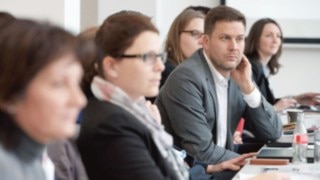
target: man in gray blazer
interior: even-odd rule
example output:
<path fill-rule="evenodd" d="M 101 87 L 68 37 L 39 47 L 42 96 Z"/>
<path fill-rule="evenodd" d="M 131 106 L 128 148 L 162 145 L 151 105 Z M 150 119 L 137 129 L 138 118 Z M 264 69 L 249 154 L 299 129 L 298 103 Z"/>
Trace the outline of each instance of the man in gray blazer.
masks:
<path fill-rule="evenodd" d="M 232 136 L 241 117 L 245 117 L 247 128 L 260 140 L 265 141 L 278 139 L 281 135 L 282 129 L 282 125 L 280 120 L 273 108 L 265 99 L 261 94 L 253 82 L 252 77 L 251 66 L 248 60 L 243 54 L 245 44 L 244 40 L 245 36 L 245 18 L 242 13 L 232 8 L 224 6 L 219 6 L 210 10 L 205 20 L 205 33 L 203 39 L 203 49 L 200 49 L 176 68 L 169 77 L 156 100 L 163 122 L 167 131 L 173 135 L 175 145 L 186 150 L 190 154 L 200 161 L 216 164 L 238 156 L 238 154 L 233 152 L 233 141 Z"/>

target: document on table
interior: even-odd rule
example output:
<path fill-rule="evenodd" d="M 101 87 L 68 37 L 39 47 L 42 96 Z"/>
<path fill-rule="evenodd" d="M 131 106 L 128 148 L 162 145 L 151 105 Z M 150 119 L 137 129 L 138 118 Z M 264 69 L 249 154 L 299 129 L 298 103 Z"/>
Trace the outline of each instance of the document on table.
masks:
<path fill-rule="evenodd" d="M 263 166 L 251 165 L 247 165 L 241 169 L 237 175 L 232 179 L 235 180 L 242 180 L 249 179 L 259 174 L 266 173 L 273 173 L 278 172 L 285 173 L 289 175 L 291 180 L 302 180 L 300 179 L 307 180 L 320 180 L 320 164 L 300 164 L 298 165 L 292 164 L 288 165 L 282 166 Z"/>

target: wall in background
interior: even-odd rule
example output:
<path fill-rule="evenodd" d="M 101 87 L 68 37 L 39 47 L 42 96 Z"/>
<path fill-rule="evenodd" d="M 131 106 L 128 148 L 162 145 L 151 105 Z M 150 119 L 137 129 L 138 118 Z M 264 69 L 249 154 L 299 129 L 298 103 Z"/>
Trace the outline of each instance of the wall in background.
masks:
<path fill-rule="evenodd" d="M 295 95 L 299 93 L 307 92 L 312 91 L 320 92 L 320 45 L 289 45 L 285 44 L 283 50 L 283 55 L 281 56 L 280 63 L 283 65 L 278 74 L 271 78 L 272 87 L 274 88 L 274 92 L 276 96 L 280 97 L 290 95 Z"/>
<path fill-rule="evenodd" d="M 55 0 L 51 1 L 37 0 L 0 0 L 0 11 L 6 11 L 12 14 L 17 17 L 21 17 L 34 19 L 44 21 L 49 21 L 53 23 L 57 24 L 61 26 L 64 26 L 64 20 L 65 16 L 64 11 L 64 0 Z"/>
<path fill-rule="evenodd" d="M 132 10 L 141 12 L 151 17 L 153 21 L 159 29 L 161 38 L 164 39 L 171 24 L 175 17 L 185 8 L 191 5 L 201 5 L 205 6 L 212 7 L 219 5 L 220 1 L 218 0 L 185 0 L 181 1 L 163 0 L 116 0 L 118 1 L 110 0 L 98 0 L 98 21 L 100 25 L 106 17 L 112 14 L 121 10 Z"/>
<path fill-rule="evenodd" d="M 80 17 L 81 21 L 80 30 L 81 31 L 89 27 L 96 26 L 98 25 L 98 0 L 81 0 L 81 8 L 80 6 L 81 12 Z"/>
<path fill-rule="evenodd" d="M 80 14 L 75 13 L 71 18 L 75 18 L 79 21 L 80 25 L 76 25 L 76 29 L 71 31 L 76 33 L 90 26 L 101 24 L 107 16 L 115 12 L 125 9 L 139 11 L 153 17 L 153 20 L 160 30 L 162 39 L 164 39 L 169 27 L 173 20 L 181 10 L 190 5 L 204 5 L 210 7 L 218 5 L 221 0 L 185 0 L 181 1 L 163 0 L 104 0 L 71 0 L 73 1 L 79 1 L 80 7 L 72 7 L 79 9 Z M 270 79 L 276 96 L 281 96 L 292 95 L 308 91 L 315 91 L 320 92 L 320 44 L 312 45 L 296 44 L 298 45 L 285 45 L 283 49 L 283 54 L 280 61 L 283 66 L 278 74 Z M 66 18 L 65 11 L 69 11 L 65 6 L 65 2 L 70 0 L 57 0 L 53 1 L 33 0 L 0 0 L 0 11 L 7 11 L 18 17 L 24 17 L 42 20 L 48 20 L 59 25 L 63 26 Z M 290 4 L 286 7 L 290 9 Z M 280 10 L 279 15 L 283 14 Z"/>
<path fill-rule="evenodd" d="M 92 26 L 97 25 L 98 7 L 98 0 L 56 0 L 52 1 L 34 0 L 0 0 L 0 11 L 5 11 L 9 12 L 15 16 L 20 17 L 43 21 L 49 21 L 54 24 L 61 26 L 74 33 L 75 34 L 79 33 L 82 30 Z"/>

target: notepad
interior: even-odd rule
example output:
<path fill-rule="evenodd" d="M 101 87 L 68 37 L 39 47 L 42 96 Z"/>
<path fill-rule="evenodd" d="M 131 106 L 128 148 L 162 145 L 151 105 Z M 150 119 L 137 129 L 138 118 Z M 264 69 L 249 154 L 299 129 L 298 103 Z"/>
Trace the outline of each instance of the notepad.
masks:
<path fill-rule="evenodd" d="M 293 152 L 292 153 L 292 148 L 262 148 L 258 153 L 257 158 L 278 159 L 289 159 L 290 161 L 292 160 L 292 156 Z M 308 149 L 307 152 L 307 162 L 309 163 L 313 163 L 314 155 L 314 153 L 312 149 Z"/>

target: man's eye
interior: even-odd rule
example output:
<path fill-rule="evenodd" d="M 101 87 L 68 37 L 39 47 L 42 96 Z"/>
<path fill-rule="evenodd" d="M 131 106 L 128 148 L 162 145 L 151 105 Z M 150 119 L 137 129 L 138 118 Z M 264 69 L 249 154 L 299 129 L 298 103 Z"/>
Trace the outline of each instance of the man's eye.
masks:
<path fill-rule="evenodd" d="M 239 42 L 244 40 L 244 37 L 238 37 L 237 40 Z"/>
<path fill-rule="evenodd" d="M 224 36 L 220 38 L 222 39 L 220 40 L 226 41 L 228 38 L 226 36 Z"/>

